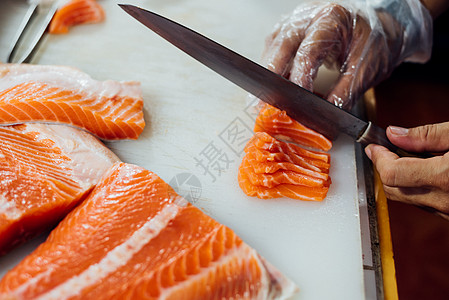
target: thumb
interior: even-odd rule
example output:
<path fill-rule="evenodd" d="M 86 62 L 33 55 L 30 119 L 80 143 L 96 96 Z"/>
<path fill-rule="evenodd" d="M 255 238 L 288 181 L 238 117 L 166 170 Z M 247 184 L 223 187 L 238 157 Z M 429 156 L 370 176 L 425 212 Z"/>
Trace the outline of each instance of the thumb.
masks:
<path fill-rule="evenodd" d="M 389 126 L 387 129 L 387 135 L 390 141 L 397 146 L 405 150 L 415 152 L 422 152 L 426 151 L 431 152 L 443 152 L 449 150 L 449 122 L 426 125 L 408 129 L 394 126 Z"/>

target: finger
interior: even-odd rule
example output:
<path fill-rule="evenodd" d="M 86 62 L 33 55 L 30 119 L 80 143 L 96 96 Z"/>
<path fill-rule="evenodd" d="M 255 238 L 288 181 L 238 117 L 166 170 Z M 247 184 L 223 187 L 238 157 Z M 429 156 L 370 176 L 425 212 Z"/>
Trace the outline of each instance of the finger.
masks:
<path fill-rule="evenodd" d="M 364 82 L 368 81 L 368 77 L 367 79 L 365 73 L 361 72 L 360 70 L 365 68 L 361 66 L 362 62 L 361 57 L 356 54 L 355 51 L 348 56 L 347 60 L 344 64 L 345 66 L 341 71 L 341 73 L 335 84 L 333 88 L 328 95 L 327 100 L 337 106 L 346 110 L 350 110 L 354 101 L 354 99 L 358 99 L 361 94 L 365 92 L 366 88 Z"/>
<path fill-rule="evenodd" d="M 379 57 L 384 50 L 376 41 L 376 36 L 372 35 L 371 29 L 369 25 L 364 19 L 358 18 L 352 34 L 353 38 L 348 50 L 341 69 L 341 73 L 334 87 L 329 94 L 327 98 L 328 101 L 344 109 L 350 110 L 355 99 L 358 99 L 375 80 L 376 76 L 378 77 L 383 73 L 378 69 L 383 69 L 381 66 L 383 60 Z M 376 44 L 377 49 L 376 52 L 377 56 L 375 58 L 371 57 L 373 52 L 369 47 Z"/>
<path fill-rule="evenodd" d="M 267 58 L 269 54 L 271 51 L 274 41 L 279 34 L 283 24 L 279 23 L 277 24 L 276 24 L 273 30 L 270 34 L 270 35 L 266 37 L 265 42 L 265 46 L 262 55 L 262 63 L 266 65 L 267 63 Z"/>
<path fill-rule="evenodd" d="M 436 187 L 440 188 L 449 185 L 448 174 L 449 176 L 449 157 L 440 156 L 426 159 L 413 158 L 409 157 L 400 157 L 382 146 L 372 144 L 366 147 L 365 151 L 377 169 L 381 178 L 382 183 L 391 187 Z"/>
<path fill-rule="evenodd" d="M 449 150 L 449 121 L 444 123 L 426 125 L 408 129 L 394 126 L 389 126 L 387 129 L 387 136 L 393 144 L 408 151 L 417 152 L 422 152 L 426 151 L 431 152 L 441 152 Z"/>
<path fill-rule="evenodd" d="M 319 67 L 322 65 L 325 59 L 331 60 L 335 60 L 337 56 L 341 56 L 341 52 L 346 50 L 345 41 L 348 37 L 347 31 L 351 26 L 347 10 L 336 4 L 332 4 L 325 7 L 320 13 L 316 15 L 307 29 L 303 41 L 299 47 L 293 62 L 290 78 L 291 81 L 309 90 L 313 90 L 313 82 L 317 75 Z"/>
<path fill-rule="evenodd" d="M 276 24 L 273 30 L 269 36 L 265 39 L 265 44 L 266 48 L 269 48 L 271 44 L 272 44 L 274 40 L 278 35 L 279 34 L 283 24 L 279 23 L 277 24 Z"/>
<path fill-rule="evenodd" d="M 281 22 L 276 25 L 272 34 L 267 38 L 263 58 L 263 62 L 267 65 L 269 69 L 281 75 L 285 76 L 289 74 L 292 61 L 299 46 L 304 37 L 305 31 L 317 13 L 321 12 L 322 6 L 312 5 L 299 5 L 290 16 L 285 17 Z"/>
<path fill-rule="evenodd" d="M 270 70 L 278 74 L 282 75 L 286 75 L 290 70 L 290 65 L 293 58 L 298 48 L 303 36 L 300 32 L 295 32 L 290 24 L 284 24 L 276 36 L 267 47 L 264 54 L 264 62 Z"/>
<path fill-rule="evenodd" d="M 440 212 L 445 214 L 449 214 L 449 194 L 445 192 L 438 189 L 422 188 L 401 188 L 384 185 L 383 187 L 384 189 L 385 195 L 388 199 L 398 201 L 405 203 L 412 204 L 424 208 L 432 208 L 426 210 L 436 210 Z"/>

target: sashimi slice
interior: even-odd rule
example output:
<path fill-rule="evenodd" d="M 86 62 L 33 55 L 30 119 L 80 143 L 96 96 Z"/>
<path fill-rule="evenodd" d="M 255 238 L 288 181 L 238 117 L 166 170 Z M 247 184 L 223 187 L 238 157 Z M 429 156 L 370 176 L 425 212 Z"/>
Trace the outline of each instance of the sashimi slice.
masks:
<path fill-rule="evenodd" d="M 50 24 L 49 32 L 53 34 L 61 34 L 68 33 L 69 27 L 80 24 L 93 23 L 98 23 L 104 21 L 105 15 L 103 8 L 94 0 L 72 0 L 60 8 L 59 8 L 55 14 Z"/>
<path fill-rule="evenodd" d="M 325 173 L 329 173 L 330 164 L 320 161 L 315 160 L 311 160 L 296 154 L 292 153 L 283 153 L 279 152 L 275 153 L 260 149 L 254 146 L 250 146 L 252 147 L 247 148 L 247 155 L 252 155 L 257 161 L 262 162 L 287 162 L 296 164 L 298 166 L 315 171 Z"/>
<path fill-rule="evenodd" d="M 136 82 L 96 81 L 86 74 L 73 68 L 58 66 L 52 66 L 1 64 L 0 69 L 0 125 L 20 124 L 26 122 L 38 122 L 66 124 L 87 130 L 98 137 L 105 140 L 126 139 L 137 139 L 145 125 L 143 114 L 143 100 L 141 94 L 140 84 Z"/>
<path fill-rule="evenodd" d="M 274 138 L 265 132 L 256 132 L 251 140 L 247 144 L 245 148 L 249 148 L 253 145 L 260 149 L 266 150 L 272 152 L 292 153 L 315 160 L 319 160 L 328 163 L 330 162 L 330 155 L 327 153 L 309 150 L 305 149 L 301 147 L 291 143 L 283 142 Z"/>
<path fill-rule="evenodd" d="M 253 168 L 254 172 L 257 174 L 268 174 L 276 172 L 280 170 L 285 170 L 303 174 L 327 181 L 328 181 L 329 177 L 328 173 L 321 172 L 320 170 L 312 169 L 307 168 L 294 163 L 282 161 L 281 160 L 272 159 L 280 156 L 273 153 L 264 152 L 268 154 L 264 155 L 259 149 L 255 148 L 254 147 L 254 151 L 248 152 L 243 159 L 247 161 Z M 326 172 L 330 172 L 327 169 Z"/>
<path fill-rule="evenodd" d="M 67 216 L 38 248 L 0 280 L 0 298 L 67 299 L 209 299 L 286 299 L 296 291 L 296 286 L 263 259 L 228 228 L 218 223 L 181 198 L 155 174 L 137 166 L 121 163 L 111 168 L 87 199 Z"/>
<path fill-rule="evenodd" d="M 291 143 L 281 141 L 274 138 L 264 132 L 257 132 L 244 148 L 246 153 L 254 152 L 253 147 L 257 148 L 263 152 L 268 151 L 271 153 L 284 154 L 292 157 L 291 160 L 301 165 L 310 166 L 315 166 L 321 170 L 328 170 L 330 166 L 330 154 L 307 150 Z M 286 158 L 286 161 L 291 161 Z M 309 168 L 314 169 L 314 167 Z"/>
<path fill-rule="evenodd" d="M 299 200 L 308 201 L 322 201 L 326 196 L 328 191 L 328 187 L 313 187 L 301 185 L 291 184 L 281 184 L 271 188 L 266 187 L 258 185 L 253 185 L 249 179 L 245 168 L 239 168 L 238 177 L 239 185 L 245 194 L 249 196 L 256 197 L 263 199 L 277 198 L 286 197 Z"/>
<path fill-rule="evenodd" d="M 265 187 L 270 188 L 277 186 L 281 184 L 286 184 L 301 185 L 313 187 L 322 187 L 326 185 L 329 186 L 328 181 L 301 173 L 285 170 L 281 170 L 271 173 L 256 173 L 253 166 L 250 163 L 245 156 L 240 167 L 246 169 L 245 172 L 251 184 Z"/>
<path fill-rule="evenodd" d="M 110 167 L 119 160 L 113 153 L 88 133 L 63 125 L 26 124 L 13 126 L 0 127 L 0 255 L 4 254 L 17 245 L 55 224 L 80 202 Z"/>
<path fill-rule="evenodd" d="M 254 130 L 256 132 L 265 132 L 279 139 L 296 143 L 305 146 L 326 151 L 330 150 L 333 143 L 321 134 L 306 127 L 288 116 L 285 112 L 267 104 L 262 107 L 256 120 Z"/>

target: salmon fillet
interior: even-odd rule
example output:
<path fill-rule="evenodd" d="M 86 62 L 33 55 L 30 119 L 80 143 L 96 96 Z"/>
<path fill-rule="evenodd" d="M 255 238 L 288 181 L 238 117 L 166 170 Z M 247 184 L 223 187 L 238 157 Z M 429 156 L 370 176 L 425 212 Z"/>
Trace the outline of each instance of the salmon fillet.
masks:
<path fill-rule="evenodd" d="M 104 140 L 129 139 L 137 139 L 145 125 L 143 114 L 143 100 L 141 94 L 140 84 L 136 82 L 96 81 L 86 74 L 76 69 L 60 66 L 49 66 L 5 64 L 0 64 L 0 125 L 8 125 L 29 122 L 61 123 L 71 125 L 86 130 Z"/>
<path fill-rule="evenodd" d="M 263 199 L 283 197 L 289 197 L 295 199 L 311 201 L 321 201 L 326 197 L 331 181 L 329 176 L 330 158 L 328 154 L 304 149 L 296 145 L 289 143 L 280 141 L 263 132 L 256 132 L 253 138 L 249 141 L 245 147 L 245 155 L 239 168 L 238 175 L 238 179 L 239 185 L 245 194 L 249 196 L 255 196 Z"/>
<path fill-rule="evenodd" d="M 330 150 L 333 143 L 321 134 L 308 128 L 296 121 L 290 118 L 285 112 L 267 104 L 264 104 L 261 109 L 257 118 L 256 118 L 254 130 L 256 132 L 265 132 L 274 137 L 308 147 L 326 151 Z"/>
<path fill-rule="evenodd" d="M 98 181 L 104 173 L 119 159 L 96 139 L 88 133 L 64 125 L 25 124 L 21 125 L 0 127 L 0 255 L 4 254 L 19 244 L 54 225 L 79 203 Z"/>
<path fill-rule="evenodd" d="M 104 21 L 105 15 L 103 8 L 94 0 L 72 0 L 67 3 L 57 10 L 50 24 L 49 28 L 49 32 L 53 34 L 63 34 L 68 33 L 69 27 L 80 24 L 93 23 L 98 23 Z"/>
<path fill-rule="evenodd" d="M 297 291 L 295 285 L 276 270 L 238 237 L 232 230 L 210 218 L 175 193 L 173 189 L 153 173 L 135 165 L 120 163 L 113 166 L 105 175 L 87 199 L 67 216 L 51 233 L 47 240 L 0 280 L 0 297 L 44 299 L 175 299 L 285 299 Z"/>

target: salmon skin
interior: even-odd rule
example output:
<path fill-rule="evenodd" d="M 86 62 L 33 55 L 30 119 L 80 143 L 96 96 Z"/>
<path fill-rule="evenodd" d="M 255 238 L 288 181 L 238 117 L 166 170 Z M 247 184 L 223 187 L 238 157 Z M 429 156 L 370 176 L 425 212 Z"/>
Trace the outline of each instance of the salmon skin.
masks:
<path fill-rule="evenodd" d="M 86 130 L 104 140 L 131 139 L 137 139 L 145 125 L 143 114 L 143 101 L 139 82 L 96 81 L 81 71 L 69 67 L 57 66 L 50 66 L 6 64 L 0 64 L 0 125 L 6 125 L 19 124 L 27 122 L 39 122 L 65 124 Z"/>
<path fill-rule="evenodd" d="M 0 282 L 0 298 L 29 299 L 181 299 L 286 299 L 297 291 L 296 286 L 262 258 L 230 229 L 209 217 L 176 194 L 172 188 L 153 173 L 135 165 L 117 163 L 108 171 L 87 199 L 70 213 L 51 233 L 46 241 L 14 268 L 7 273 Z"/>
<path fill-rule="evenodd" d="M 104 11 L 100 4 L 99 4 L 94 0 L 72 0 L 67 3 L 57 10 L 50 24 L 49 29 L 50 34 L 63 34 L 68 33 L 70 27 L 75 25 L 91 23 L 98 23 L 103 21 L 105 17 Z"/>
<path fill-rule="evenodd" d="M 277 140 L 265 132 L 256 132 L 254 136 L 247 144 L 245 148 L 245 155 L 239 168 L 238 175 L 238 179 L 239 185 L 245 194 L 249 196 L 255 196 L 262 199 L 285 197 L 301 200 L 312 201 L 321 201 L 326 197 L 331 181 L 329 176 L 330 160 L 329 154 L 305 149 L 293 144 Z"/>
<path fill-rule="evenodd" d="M 69 211 L 81 201 L 110 167 L 119 160 L 113 153 L 88 133 L 63 125 L 26 124 L 0 128 L 0 255 L 4 254 L 16 246 L 60 221 Z"/>
<path fill-rule="evenodd" d="M 254 132 L 266 132 L 272 136 L 282 140 L 284 140 L 315 149 L 326 151 L 330 150 L 333 143 L 321 134 L 313 130 L 290 118 L 285 112 L 267 104 L 263 104 L 255 123 Z"/>

